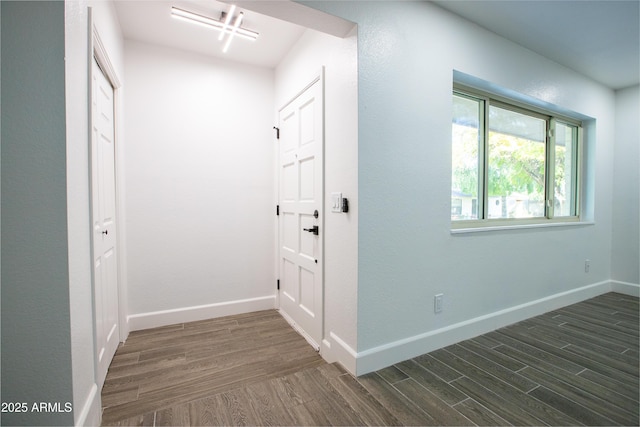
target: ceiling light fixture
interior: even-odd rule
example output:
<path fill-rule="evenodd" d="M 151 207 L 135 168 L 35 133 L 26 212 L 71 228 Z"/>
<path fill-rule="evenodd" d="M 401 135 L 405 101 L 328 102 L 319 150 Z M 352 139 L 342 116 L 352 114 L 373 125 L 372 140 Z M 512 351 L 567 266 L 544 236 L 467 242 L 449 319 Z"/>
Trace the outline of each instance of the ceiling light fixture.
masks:
<path fill-rule="evenodd" d="M 236 6 L 234 5 L 233 4 L 230 10 L 226 15 L 226 18 L 224 22 L 223 27 L 221 31 L 218 39 L 219 41 L 223 40 L 225 33 L 227 30 L 235 12 Z"/>
<path fill-rule="evenodd" d="M 242 21 L 244 15 L 241 11 L 236 18 L 234 23 L 233 28 L 227 40 L 223 49 L 223 53 L 226 53 L 235 35 Z"/>
<path fill-rule="evenodd" d="M 220 39 L 226 34 L 235 35 L 250 40 L 256 40 L 259 34 L 259 33 L 240 27 L 243 14 L 242 12 L 237 16 L 232 29 L 228 24 L 234 18 L 231 10 L 224 22 L 196 13 L 184 10 L 176 7 L 172 7 L 171 12 L 172 17 L 192 23 L 203 25 L 209 28 L 212 28 L 222 33 Z M 235 5 L 232 10 L 235 11 Z"/>

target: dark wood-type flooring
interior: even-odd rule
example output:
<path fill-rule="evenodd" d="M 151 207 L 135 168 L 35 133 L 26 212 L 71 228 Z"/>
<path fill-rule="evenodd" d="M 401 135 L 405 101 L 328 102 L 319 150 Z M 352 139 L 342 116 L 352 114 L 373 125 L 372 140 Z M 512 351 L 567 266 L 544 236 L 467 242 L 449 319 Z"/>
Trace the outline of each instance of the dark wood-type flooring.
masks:
<path fill-rule="evenodd" d="M 134 332 L 118 350 L 109 371 L 102 393 L 103 425 L 513 425 L 639 425 L 639 298 L 611 293 L 566 307 L 412 359 L 356 379 L 337 364 L 327 364 L 274 310 Z"/>

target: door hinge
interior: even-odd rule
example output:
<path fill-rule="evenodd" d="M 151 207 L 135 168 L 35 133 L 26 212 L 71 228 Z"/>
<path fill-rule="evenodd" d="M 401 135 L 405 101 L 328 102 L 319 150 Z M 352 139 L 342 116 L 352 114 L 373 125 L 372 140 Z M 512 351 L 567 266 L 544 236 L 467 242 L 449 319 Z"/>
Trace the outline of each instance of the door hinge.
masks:
<path fill-rule="evenodd" d="M 273 129 L 277 130 L 276 131 L 276 139 L 280 140 L 280 130 L 279 128 L 274 126 Z"/>
<path fill-rule="evenodd" d="M 277 204 L 276 209 L 276 215 L 279 216 L 280 214 L 279 204 L 278 206 Z"/>
<path fill-rule="evenodd" d="M 280 290 L 280 281 L 281 280 L 277 279 L 277 290 Z"/>

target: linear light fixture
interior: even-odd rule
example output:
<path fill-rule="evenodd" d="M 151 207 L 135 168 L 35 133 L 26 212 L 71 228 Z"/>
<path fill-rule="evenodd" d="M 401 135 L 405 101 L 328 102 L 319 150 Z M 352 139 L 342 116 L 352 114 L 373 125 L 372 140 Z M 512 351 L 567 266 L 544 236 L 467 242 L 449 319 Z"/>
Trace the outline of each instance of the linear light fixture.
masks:
<path fill-rule="evenodd" d="M 222 30 L 221 29 L 220 34 L 218 40 L 221 41 L 224 37 L 225 33 L 228 28 L 232 18 L 235 12 L 236 6 L 232 5 L 230 10 L 226 15 Z"/>
<path fill-rule="evenodd" d="M 250 40 L 256 40 L 259 34 L 259 33 L 240 27 L 242 11 L 236 18 L 233 27 L 228 26 L 232 17 L 232 13 L 230 12 L 225 20 L 225 22 L 208 17 L 207 16 L 181 9 L 174 6 L 171 10 L 172 17 L 205 26 L 221 32 L 223 37 L 227 34 L 232 34 Z M 230 21 L 225 25 L 226 20 Z M 236 26 L 236 22 L 238 22 L 237 27 Z"/>
<path fill-rule="evenodd" d="M 240 25 L 244 16 L 243 12 L 240 12 L 236 18 L 231 32 L 227 39 L 227 40 L 223 49 L 223 53 L 226 53 L 232 41 L 234 36 L 236 35 Z"/>

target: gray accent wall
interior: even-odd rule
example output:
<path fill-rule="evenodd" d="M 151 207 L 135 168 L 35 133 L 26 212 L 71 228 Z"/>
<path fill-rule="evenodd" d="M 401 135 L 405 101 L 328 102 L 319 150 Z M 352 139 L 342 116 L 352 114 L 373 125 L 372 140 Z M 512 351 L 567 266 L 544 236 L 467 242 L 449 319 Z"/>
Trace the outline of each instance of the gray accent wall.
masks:
<path fill-rule="evenodd" d="M 64 2 L 3 2 L 1 6 L 1 138 L 1 226 L 2 230 L 1 257 L 2 298 L 1 351 L 2 402 L 27 403 L 27 412 L 2 412 L 1 425 L 72 425 L 74 420 L 67 404 L 72 402 L 72 377 L 67 230 L 65 121 Z M 45 412 L 34 411 L 33 404 L 47 403 Z"/>

